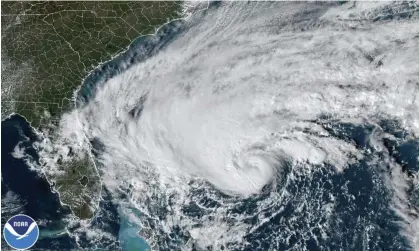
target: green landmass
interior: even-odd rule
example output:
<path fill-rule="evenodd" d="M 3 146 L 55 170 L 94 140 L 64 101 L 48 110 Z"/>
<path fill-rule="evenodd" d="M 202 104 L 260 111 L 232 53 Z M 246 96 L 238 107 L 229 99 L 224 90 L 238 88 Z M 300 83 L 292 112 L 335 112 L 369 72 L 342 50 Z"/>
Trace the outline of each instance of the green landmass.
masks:
<path fill-rule="evenodd" d="M 32 126 L 39 130 L 59 120 L 61 115 L 74 107 L 72 97 L 88 73 L 101 63 L 110 59 L 123 50 L 137 37 L 155 32 L 156 28 L 173 19 L 181 17 L 181 2 L 142 2 L 70 1 L 46 2 L 24 1 L 1 1 L 2 35 L 1 54 L 2 62 L 1 69 L 2 119 L 13 113 L 17 113 L 25 117 Z M 55 186 L 60 195 L 62 202 L 70 206 L 75 214 L 81 218 L 88 218 L 92 216 L 100 196 L 100 183 L 99 176 L 91 159 L 87 158 L 69 163 L 61 163 L 58 168 L 63 172 L 59 175 L 46 173 L 47 177 Z"/>
<path fill-rule="evenodd" d="M 153 33 L 157 27 L 178 16 L 180 12 L 180 2 L 107 2 L 103 1 L 77 2 L 3 2 L 1 3 L 2 17 L 2 60 L 6 61 L 2 67 L 2 84 L 10 89 L 10 95 L 2 95 L 3 114 L 18 113 L 23 116 L 36 128 L 52 119 L 57 119 L 61 113 L 73 107 L 72 96 L 84 77 L 101 62 L 108 60 L 119 52 L 123 50 L 138 36 Z"/>
<path fill-rule="evenodd" d="M 101 191 L 100 177 L 94 168 L 94 164 L 90 158 L 87 156 L 80 160 L 75 160 L 70 163 L 64 163 L 59 166 L 59 170 L 64 170 L 65 174 L 60 176 L 54 177 L 55 187 L 60 193 L 60 197 L 61 201 L 70 206 L 73 212 L 78 216 L 82 218 L 88 218 L 92 217 L 95 210 L 97 209 L 99 196 Z"/>

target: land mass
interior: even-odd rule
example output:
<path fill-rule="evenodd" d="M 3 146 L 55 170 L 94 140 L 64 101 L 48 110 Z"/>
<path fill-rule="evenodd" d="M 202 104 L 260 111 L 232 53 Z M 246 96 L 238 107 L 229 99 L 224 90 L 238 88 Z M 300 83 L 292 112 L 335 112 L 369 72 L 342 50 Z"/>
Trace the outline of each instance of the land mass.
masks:
<path fill-rule="evenodd" d="M 132 41 L 139 36 L 154 33 L 157 28 L 171 20 L 182 17 L 182 2 L 114 2 L 94 1 L 90 2 L 72 1 L 67 2 L 3 1 L 1 5 L 2 30 L 2 43 L 1 50 L 2 64 L 1 68 L 2 119 L 11 114 L 16 113 L 26 118 L 32 127 L 40 131 L 52 124 L 57 124 L 63 113 L 74 108 L 73 95 L 87 74 L 101 63 L 110 59 L 127 48 Z M 92 216 L 99 200 L 101 187 L 99 175 L 88 152 L 83 159 L 78 159 L 68 163 L 57 162 L 58 175 L 46 172 L 47 178 L 59 193 L 61 201 L 69 206 L 77 216 L 84 219 Z"/>

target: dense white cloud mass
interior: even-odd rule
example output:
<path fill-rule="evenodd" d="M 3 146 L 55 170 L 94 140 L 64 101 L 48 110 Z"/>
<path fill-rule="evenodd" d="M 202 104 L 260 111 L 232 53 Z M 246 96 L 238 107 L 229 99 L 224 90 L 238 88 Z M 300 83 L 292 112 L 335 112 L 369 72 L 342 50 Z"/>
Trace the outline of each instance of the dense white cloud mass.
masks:
<path fill-rule="evenodd" d="M 133 65 L 125 71 L 107 81 L 88 104 L 66 115 L 61 124 L 66 139 L 70 138 L 69 131 L 78 136 L 73 139 L 84 148 L 83 133 L 90 139 L 97 139 L 103 146 L 98 157 L 104 184 L 115 194 L 130 186 L 129 199 L 146 217 L 155 218 L 162 232 L 169 233 L 175 225 L 189 232 L 198 247 L 214 245 L 215 250 L 234 241 L 240 242 L 243 236 L 250 233 L 267 220 L 261 219 L 256 226 L 245 223 L 243 216 L 231 216 L 231 226 L 225 222 L 225 212 L 241 199 L 259 195 L 265 186 L 279 186 L 280 180 L 284 179 L 287 163 L 304 163 L 307 172 L 318 166 L 331 165 L 338 173 L 350 164 L 363 158 L 363 152 L 350 142 L 333 137 L 318 121 L 374 125 L 383 120 L 395 120 L 415 139 L 419 134 L 419 80 L 419 23 L 416 18 L 380 20 L 384 8 L 392 8 L 396 12 L 398 7 L 389 3 L 349 3 L 342 5 L 331 3 L 316 4 L 302 3 L 224 3 L 196 14 L 186 21 L 182 30 L 170 43 L 148 60 Z M 191 181 L 208 183 L 230 199 L 217 199 L 221 205 L 198 222 L 207 225 L 202 228 L 193 225 L 199 220 L 183 215 L 181 207 L 193 200 Z M 260 206 L 258 213 L 284 197 L 287 192 L 271 194 Z M 157 219 L 155 209 L 162 200 L 168 216 Z M 191 244 L 186 243 L 183 249 L 189 249 Z M 417 237 L 412 242 L 418 248 Z M 153 237 L 147 238 L 154 246 Z"/>

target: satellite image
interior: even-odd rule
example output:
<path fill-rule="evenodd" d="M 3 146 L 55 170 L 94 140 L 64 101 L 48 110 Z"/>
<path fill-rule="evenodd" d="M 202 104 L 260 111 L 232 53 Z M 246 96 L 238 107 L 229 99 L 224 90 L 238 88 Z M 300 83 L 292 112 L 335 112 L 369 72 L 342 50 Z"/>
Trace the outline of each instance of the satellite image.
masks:
<path fill-rule="evenodd" d="M 71 250 L 102 251 L 191 250 L 202 251 L 235 250 L 350 251 L 355 250 L 384 251 L 419 251 L 419 1 L 274 1 L 14 1 L 1 1 L 1 227 L 2 233 L 1 250 Z"/>

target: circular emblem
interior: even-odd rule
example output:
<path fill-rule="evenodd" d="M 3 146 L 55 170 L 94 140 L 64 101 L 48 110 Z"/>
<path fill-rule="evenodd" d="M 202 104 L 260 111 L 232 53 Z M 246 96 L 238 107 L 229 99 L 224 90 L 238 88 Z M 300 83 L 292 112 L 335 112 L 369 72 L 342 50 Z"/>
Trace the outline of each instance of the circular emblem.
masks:
<path fill-rule="evenodd" d="M 3 230 L 3 234 L 4 238 L 9 246 L 15 249 L 22 250 L 28 249 L 34 245 L 38 239 L 39 235 L 39 229 L 37 224 L 32 218 L 28 216 L 23 214 L 19 214 L 12 217 L 7 221 L 5 225 Z"/>

